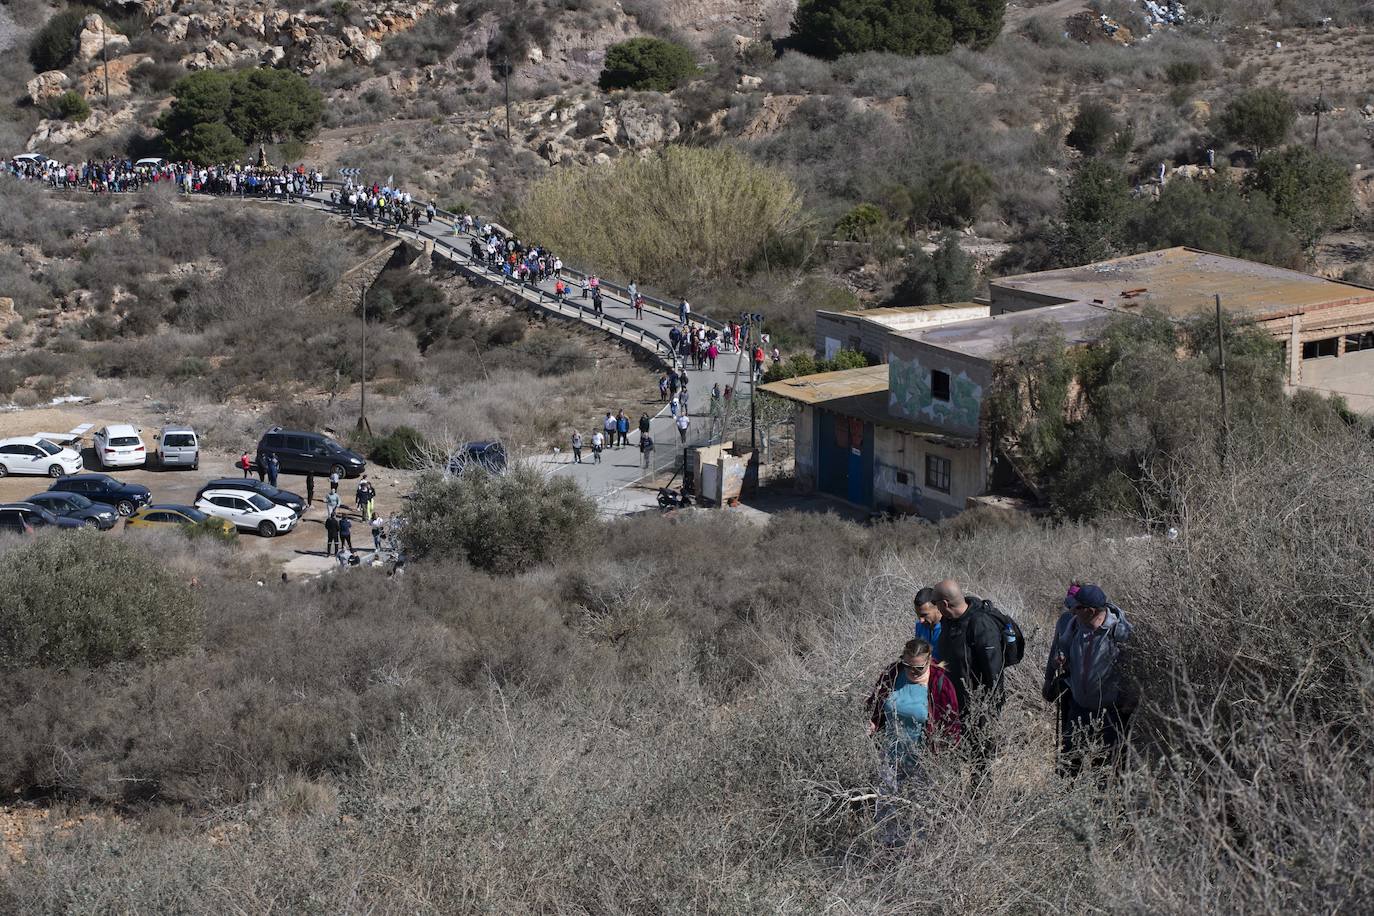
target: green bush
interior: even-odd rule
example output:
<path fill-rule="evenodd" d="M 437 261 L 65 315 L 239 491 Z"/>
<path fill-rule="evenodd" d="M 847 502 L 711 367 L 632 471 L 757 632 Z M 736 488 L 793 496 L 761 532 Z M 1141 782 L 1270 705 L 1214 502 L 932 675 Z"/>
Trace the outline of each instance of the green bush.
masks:
<path fill-rule="evenodd" d="M 870 203 L 862 203 L 855 206 L 835 224 L 835 238 L 851 241 L 870 241 L 887 220 L 880 208 Z"/>
<path fill-rule="evenodd" d="M 236 527 L 219 524 L 213 519 L 208 519 L 192 524 L 176 526 L 190 540 L 203 539 L 228 543 L 238 543 L 238 531 Z"/>
<path fill-rule="evenodd" d="M 97 667 L 108 663 L 152 660 L 185 652 L 200 641 L 203 621 L 199 606 L 187 583 L 146 551 L 107 534 L 79 530 L 39 538 L 6 551 L 0 564 L 0 593 L 6 596 L 0 607 L 0 667 Z"/>
<path fill-rule="evenodd" d="M 842 371 L 866 367 L 873 364 L 867 355 L 860 351 L 848 349 L 840 349 L 832 359 L 817 359 L 809 353 L 796 354 L 771 367 L 765 372 L 764 381 L 769 382 L 827 372 Z"/>
<path fill-rule="evenodd" d="M 1350 172 L 1347 167 L 1330 156 L 1319 153 L 1306 146 L 1292 146 L 1261 158 L 1250 178 L 1251 189 L 1262 193 L 1273 203 L 1275 211 L 1292 226 L 1305 247 L 1313 247 L 1322 234 L 1333 228 L 1347 225 L 1353 212 L 1354 203 Z"/>
<path fill-rule="evenodd" d="M 174 104 L 156 121 L 170 155 L 205 163 L 238 160 L 250 143 L 268 143 L 310 137 L 318 128 L 323 110 L 322 96 L 300 76 L 290 71 L 263 68 L 228 72 L 206 69 L 189 75 L 173 84 Z"/>
<path fill-rule="evenodd" d="M 1165 68 L 1166 79 L 1174 86 L 1189 86 L 1199 81 L 1206 74 L 1206 69 L 1201 63 L 1194 61 L 1176 61 Z"/>
<path fill-rule="evenodd" d="M 535 469 L 517 466 L 502 474 L 492 474 L 475 467 L 460 475 L 425 474 L 404 512 L 402 535 L 406 550 L 413 557 L 463 555 L 474 567 L 500 574 L 515 574 L 570 552 L 597 521 L 596 505 L 567 477 L 548 478 Z"/>
<path fill-rule="evenodd" d="M 599 85 L 605 91 L 628 89 L 668 92 L 680 85 L 698 72 L 696 63 L 689 49 L 673 42 L 651 37 L 638 37 L 614 44 L 607 51 L 604 67 L 600 74 Z"/>
<path fill-rule="evenodd" d="M 800 0 L 793 20 L 793 42 L 801 51 L 828 59 L 869 51 L 889 52 L 911 56 L 946 53 L 959 44 L 979 49 L 988 46 L 1001 32 L 1006 0 Z"/>
<path fill-rule="evenodd" d="M 1086 156 L 1094 156 L 1106 151 L 1116 136 L 1119 128 L 1116 120 L 1110 108 L 1101 102 L 1089 101 L 1080 106 L 1070 130 L 1065 139 L 1067 145 Z"/>
<path fill-rule="evenodd" d="M 1300 242 L 1266 196 L 1258 191 L 1245 194 L 1231 184 L 1222 184 L 1212 187 L 1197 182 L 1175 181 L 1167 184 L 1156 201 L 1142 203 L 1122 225 L 1122 245 L 1127 250 L 1148 250 L 1177 246 L 1187 246 L 1285 267 L 1300 268 L 1304 261 Z"/>
<path fill-rule="evenodd" d="M 395 428 L 384 436 L 373 439 L 369 452 L 369 458 L 375 463 L 385 467 L 406 469 L 416 467 L 427 444 L 421 433 L 411 427 L 402 425 Z"/>
<path fill-rule="evenodd" d="M 78 7 L 55 14 L 31 39 L 29 47 L 29 60 L 37 72 L 62 69 L 70 63 L 76 52 L 76 40 L 82 22 L 89 10 Z"/>
<path fill-rule="evenodd" d="M 63 93 L 55 99 L 52 106 L 55 114 L 62 119 L 79 123 L 87 119 L 91 113 L 91 108 L 84 98 L 77 92 L 70 90 Z"/>
<path fill-rule="evenodd" d="M 973 297 L 976 284 L 976 268 L 972 258 L 962 250 L 955 233 L 946 233 L 936 251 L 929 254 L 917 248 L 907 260 L 902 277 L 893 292 L 889 304 L 899 306 L 910 306 L 967 301 Z"/>
<path fill-rule="evenodd" d="M 997 186 L 987 170 L 979 163 L 968 161 L 950 161 L 941 166 L 930 178 L 925 187 L 925 207 L 927 220 L 934 225 L 959 228 L 970 225 L 977 219 L 979 211 L 992 200 Z"/>
<path fill-rule="evenodd" d="M 1227 139 L 1242 144 L 1251 149 L 1259 156 L 1267 149 L 1278 146 L 1285 141 L 1296 120 L 1296 110 L 1288 94 L 1278 88 L 1260 88 L 1247 91 L 1236 97 L 1221 114 L 1219 121 L 1220 134 Z"/>

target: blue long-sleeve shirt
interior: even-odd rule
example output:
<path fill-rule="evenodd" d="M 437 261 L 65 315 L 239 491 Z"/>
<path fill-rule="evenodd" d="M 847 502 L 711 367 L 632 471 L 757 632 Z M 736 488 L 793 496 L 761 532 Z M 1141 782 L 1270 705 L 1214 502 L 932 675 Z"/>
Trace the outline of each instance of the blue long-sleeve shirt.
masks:
<path fill-rule="evenodd" d="M 942 623 L 937 622 L 933 629 L 927 624 L 917 618 L 914 629 L 914 638 L 926 640 L 932 647 L 933 659 L 937 662 L 942 661 L 938 646 Z"/>

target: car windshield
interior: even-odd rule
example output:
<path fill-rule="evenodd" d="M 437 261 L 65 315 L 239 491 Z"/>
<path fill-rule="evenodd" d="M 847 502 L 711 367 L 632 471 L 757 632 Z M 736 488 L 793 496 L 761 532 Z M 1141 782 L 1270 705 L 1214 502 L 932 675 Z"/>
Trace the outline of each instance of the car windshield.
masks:
<path fill-rule="evenodd" d="M 61 448 L 46 439 L 39 439 L 36 443 L 37 447 L 49 456 L 57 455 L 61 452 Z"/>
<path fill-rule="evenodd" d="M 192 447 L 195 443 L 193 438 L 190 434 L 180 433 L 168 434 L 163 437 L 163 445 L 169 447 Z"/>
<path fill-rule="evenodd" d="M 273 507 L 273 503 L 269 500 L 259 494 L 254 493 L 247 496 L 249 502 L 257 509 L 261 511 L 267 510 Z"/>
<path fill-rule="evenodd" d="M 64 501 L 73 507 L 79 509 L 85 509 L 90 507 L 94 504 L 85 497 L 78 494 L 68 494 Z"/>
<path fill-rule="evenodd" d="M 135 436 L 117 436 L 109 439 L 109 444 L 115 446 L 135 446 L 139 444 L 139 439 Z"/>

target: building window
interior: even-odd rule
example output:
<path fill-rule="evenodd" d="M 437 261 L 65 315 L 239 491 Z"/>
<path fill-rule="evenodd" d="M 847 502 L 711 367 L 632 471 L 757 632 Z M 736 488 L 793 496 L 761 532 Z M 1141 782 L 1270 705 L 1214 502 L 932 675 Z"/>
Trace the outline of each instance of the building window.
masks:
<path fill-rule="evenodd" d="M 935 490 L 946 493 L 950 493 L 950 483 L 951 463 L 949 459 L 933 455 L 926 455 L 926 486 Z"/>
<path fill-rule="evenodd" d="M 931 390 L 933 399 L 946 402 L 950 401 L 950 377 L 948 373 L 938 370 L 932 370 L 931 375 Z"/>

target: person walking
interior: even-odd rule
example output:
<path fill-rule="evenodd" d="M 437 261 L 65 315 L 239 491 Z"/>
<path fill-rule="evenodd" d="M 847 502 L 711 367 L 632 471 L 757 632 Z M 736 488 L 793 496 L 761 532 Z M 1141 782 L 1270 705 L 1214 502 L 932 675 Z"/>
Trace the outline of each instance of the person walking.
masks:
<path fill-rule="evenodd" d="M 370 523 L 370 528 L 373 540 L 374 548 L 374 554 L 381 553 L 383 546 L 383 538 L 385 530 L 385 521 L 379 516 L 375 516 Z"/>
<path fill-rule="evenodd" d="M 763 374 L 763 367 L 765 359 L 765 354 L 762 345 L 756 347 L 753 354 L 754 370 L 754 382 L 761 381 Z"/>
<path fill-rule="evenodd" d="M 612 413 L 608 410 L 602 424 L 602 428 L 604 433 L 604 439 L 603 443 L 605 447 L 614 447 L 616 438 L 616 421 Z"/>
<path fill-rule="evenodd" d="M 268 481 L 272 487 L 277 486 L 280 463 L 274 452 L 267 456 L 267 473 Z"/>
<path fill-rule="evenodd" d="M 243 478 L 246 479 L 250 477 L 252 463 L 249 452 L 245 450 L 238 462 L 241 469 Z"/>
<path fill-rule="evenodd" d="M 715 342 L 708 344 L 707 355 L 710 369 L 714 371 L 716 367 L 716 360 L 719 354 L 719 348 Z"/>
<path fill-rule="evenodd" d="M 650 428 L 651 424 L 649 416 L 645 413 L 639 418 L 638 425 L 638 429 L 641 435 L 642 436 L 650 434 Z"/>
<path fill-rule="evenodd" d="M 678 395 L 674 394 L 669 403 L 671 417 L 675 418 L 678 416 L 680 404 Z"/>
<path fill-rule="evenodd" d="M 573 453 L 574 463 L 578 464 L 582 463 L 582 454 L 583 441 L 579 431 L 574 430 L 571 439 L 571 446 Z"/>
<path fill-rule="evenodd" d="M 639 447 L 642 456 L 643 466 L 646 470 L 650 468 L 652 460 L 652 456 L 655 446 L 653 439 L 647 432 L 641 434 L 639 442 Z"/>
<path fill-rule="evenodd" d="M 924 639 L 911 639 L 904 645 L 899 660 L 887 666 L 865 698 L 866 734 L 879 741 L 882 762 L 879 777 L 880 791 L 875 813 L 883 844 L 891 846 L 905 843 L 905 832 L 897 823 L 897 807 L 891 798 L 907 788 L 919 787 L 926 781 L 925 756 L 958 745 L 962 730 L 957 692 L 946 672 L 933 663 L 932 648 Z"/>
<path fill-rule="evenodd" d="M 324 524 L 327 538 L 326 551 L 326 555 L 333 555 L 339 550 L 339 520 L 332 513 L 326 517 Z"/>
<path fill-rule="evenodd" d="M 307 507 L 313 506 L 313 502 L 315 486 L 315 476 L 313 471 L 308 471 L 306 477 L 306 489 Z"/>
<path fill-rule="evenodd" d="M 926 587 L 918 590 L 913 600 L 916 619 L 914 627 L 914 636 L 931 644 L 933 657 L 936 663 L 942 662 L 939 650 L 939 641 L 942 628 L 942 617 L 935 603 L 935 589 Z"/>
<path fill-rule="evenodd" d="M 666 374 L 660 376 L 658 386 L 659 387 L 660 401 L 665 403 L 668 399 L 668 379 Z"/>
<path fill-rule="evenodd" d="M 680 393 L 679 397 L 681 414 L 685 416 L 690 413 L 688 404 L 689 400 L 689 395 L 688 390 L 684 387 Z"/>
<path fill-rule="evenodd" d="M 939 652 L 948 673 L 954 682 L 962 715 L 964 733 L 981 765 L 985 766 L 994 750 L 989 730 L 1005 701 L 1003 678 L 1004 661 L 1001 626 L 991 614 L 992 603 L 974 596 L 965 596 L 956 581 L 947 579 L 934 586 L 934 604 L 942 616 Z"/>
<path fill-rule="evenodd" d="M 340 476 L 338 470 L 332 470 L 330 476 L 330 486 L 331 492 L 337 493 L 340 480 Z"/>
<path fill-rule="evenodd" d="M 369 498 L 370 482 L 365 474 L 360 478 L 355 491 L 355 507 L 358 511 L 362 512 Z"/>
<path fill-rule="evenodd" d="M 343 516 L 338 519 L 339 537 L 341 545 L 351 552 L 354 550 L 351 540 L 352 524 L 351 520 L 347 516 Z"/>
<path fill-rule="evenodd" d="M 1056 704 L 1060 728 L 1057 771 L 1064 776 L 1075 777 L 1086 763 L 1095 766 L 1120 765 L 1136 700 L 1125 673 L 1132 627 L 1122 610 L 1109 602 L 1103 590 L 1095 584 L 1071 586 L 1049 650 L 1042 693 L 1046 701 Z M 1088 761 L 1089 747 L 1095 751 Z"/>
<path fill-rule="evenodd" d="M 341 501 L 339 496 L 337 490 L 331 490 L 324 500 L 327 516 L 333 517 L 337 514 Z"/>
<path fill-rule="evenodd" d="M 604 441 L 603 434 L 599 429 L 592 434 L 591 444 L 593 453 L 593 464 L 600 464 L 602 461 L 602 453 Z"/>
<path fill-rule="evenodd" d="M 617 447 L 628 447 L 628 434 L 630 426 L 629 418 L 625 415 L 622 409 L 617 412 L 616 427 L 616 431 L 618 439 Z"/>
<path fill-rule="evenodd" d="M 258 478 L 260 482 L 264 482 L 266 478 L 267 466 L 267 455 L 262 455 L 255 463 L 255 467 Z"/>
<path fill-rule="evenodd" d="M 686 445 L 688 431 L 690 423 L 690 419 L 684 410 L 683 414 L 678 415 L 676 422 L 676 426 L 678 430 L 681 444 Z"/>
<path fill-rule="evenodd" d="M 688 324 L 691 313 L 691 307 L 689 302 L 684 298 L 680 301 L 679 310 L 679 323 L 684 325 Z"/>

